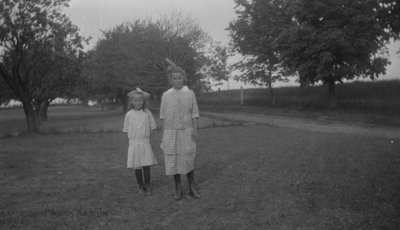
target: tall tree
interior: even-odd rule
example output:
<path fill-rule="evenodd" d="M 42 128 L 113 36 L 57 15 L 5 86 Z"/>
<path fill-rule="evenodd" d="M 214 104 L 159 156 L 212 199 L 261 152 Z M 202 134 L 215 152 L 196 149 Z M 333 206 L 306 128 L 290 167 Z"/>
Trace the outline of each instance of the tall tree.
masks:
<path fill-rule="evenodd" d="M 228 59 L 231 55 L 228 48 L 218 43 L 216 43 L 211 45 L 210 49 L 211 49 L 210 53 L 206 56 L 207 60 L 204 70 L 205 74 L 207 75 L 210 80 L 217 82 L 216 86 L 221 85 L 223 80 L 224 81 L 228 81 L 231 75 L 231 67 L 228 63 Z"/>
<path fill-rule="evenodd" d="M 206 64 L 204 56 L 213 40 L 209 36 L 200 26 L 195 20 L 190 17 L 185 17 L 180 13 L 176 13 L 159 20 L 162 25 L 163 30 L 165 34 L 165 39 L 167 42 L 167 57 L 174 61 L 178 65 L 184 67 L 188 76 L 187 77 L 187 83 L 195 92 L 199 92 L 203 86 L 203 81 L 206 76 L 202 73 L 201 69 Z"/>
<path fill-rule="evenodd" d="M 0 105 L 7 105 L 14 97 L 12 92 L 2 78 L 0 76 Z"/>
<path fill-rule="evenodd" d="M 267 42 L 273 49 L 278 51 L 279 62 L 286 68 L 297 72 L 302 85 L 314 84 L 320 82 L 329 86 L 329 101 L 330 107 L 336 107 L 335 82 L 341 82 L 345 79 L 349 80 L 359 77 L 367 77 L 374 79 L 385 72 L 385 68 L 389 62 L 385 56 L 385 46 L 390 38 L 398 38 L 398 29 L 399 7 L 397 1 L 381 0 L 354 1 L 348 0 L 339 1 L 333 0 L 318 1 L 314 0 L 297 0 L 267 1 L 255 0 L 251 1 L 237 0 L 238 6 L 249 10 L 244 10 L 248 24 L 257 23 L 260 15 L 253 12 L 255 6 L 259 7 L 265 5 L 266 13 L 272 15 L 276 12 L 282 13 L 280 23 L 273 23 L 277 19 L 273 17 L 268 17 L 261 12 L 264 21 L 263 26 L 259 28 L 258 34 L 264 34 L 273 33 L 273 40 Z M 256 41 L 248 40 L 251 44 Z"/>
<path fill-rule="evenodd" d="M 89 52 L 89 58 L 86 66 L 90 84 L 89 93 L 93 98 L 99 101 L 109 99 L 107 100 L 118 98 L 122 103 L 125 112 L 126 110 L 126 94 L 134 88 L 139 87 L 154 94 L 159 94 L 168 87 L 168 83 L 165 71 L 165 58 L 167 57 L 173 60 L 179 65 L 183 66 L 188 74 L 188 84 L 192 86 L 196 85 L 197 72 L 200 67 L 196 60 L 197 56 L 201 55 L 199 50 L 204 44 L 206 36 L 204 32 L 197 26 L 188 20 L 181 20 L 178 18 L 167 18 L 154 21 L 149 19 L 143 20 L 139 20 L 129 23 L 124 23 L 108 31 L 104 32 L 104 37 L 100 39 L 95 48 Z"/>
<path fill-rule="evenodd" d="M 275 103 L 272 86 L 275 81 L 287 81 L 286 76 L 289 72 L 283 68 L 279 59 L 280 51 L 276 46 L 276 42 L 280 33 L 281 33 L 285 26 L 290 24 L 291 20 L 286 8 L 281 4 L 285 1 L 268 0 L 262 1 L 256 1 L 237 0 L 236 12 L 238 15 L 238 19 L 231 22 L 228 29 L 229 29 L 232 40 L 233 49 L 246 57 L 233 66 L 241 73 L 236 78 L 242 81 L 258 85 L 266 85 L 270 91 L 272 103 Z"/>
<path fill-rule="evenodd" d="M 273 83 L 279 81 L 287 83 L 288 79 L 285 75 L 285 71 L 284 73 L 283 70 L 279 69 L 278 64 L 272 64 L 268 61 L 267 64 L 261 62 L 256 58 L 247 56 L 246 58 L 234 64 L 234 68 L 240 72 L 240 74 L 235 75 L 235 79 L 244 82 L 252 84 L 252 85 L 267 86 L 269 90 L 271 104 L 276 104 L 276 99 L 274 93 L 273 87 Z"/>
<path fill-rule="evenodd" d="M 45 0 L 27 1 L 5 0 L 0 2 L 0 50 L 2 50 L 0 56 L 0 75 L 4 81 L 11 90 L 16 99 L 22 102 L 28 127 L 28 131 L 35 132 L 39 131 L 40 119 L 40 114 L 45 113 L 50 102 L 55 96 L 55 88 L 66 75 L 64 74 L 65 60 L 78 57 L 78 53 L 82 46 L 83 38 L 79 35 L 77 26 L 73 25 L 67 16 L 61 13 L 62 8 L 68 6 L 68 0 Z M 70 71 L 69 67 L 66 71 Z"/>

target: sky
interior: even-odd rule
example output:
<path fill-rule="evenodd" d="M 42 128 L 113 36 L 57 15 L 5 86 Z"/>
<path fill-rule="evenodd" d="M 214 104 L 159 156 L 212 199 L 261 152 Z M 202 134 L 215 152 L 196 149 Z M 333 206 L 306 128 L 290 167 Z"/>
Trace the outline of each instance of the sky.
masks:
<path fill-rule="evenodd" d="M 101 36 L 101 29 L 105 30 L 110 29 L 123 22 L 127 22 L 148 17 L 155 19 L 175 13 L 181 13 L 185 16 L 190 16 L 212 37 L 216 40 L 226 43 L 229 42 L 228 33 L 225 29 L 231 20 L 235 19 L 234 0 L 71 0 L 70 7 L 64 10 L 66 14 L 70 17 L 73 23 L 79 26 L 83 35 L 93 37 L 92 43 Z"/>
<path fill-rule="evenodd" d="M 128 22 L 149 17 L 155 19 L 177 13 L 182 13 L 183 16 L 189 16 L 195 20 L 215 41 L 218 41 L 227 46 L 230 40 L 228 31 L 226 31 L 230 21 L 234 20 L 236 17 L 234 0 L 71 0 L 68 8 L 63 9 L 70 18 L 73 23 L 79 27 L 82 35 L 86 37 L 92 37 L 88 49 L 92 48 L 96 42 L 102 35 L 101 30 L 108 30 L 124 22 Z M 389 45 L 389 58 L 392 64 L 387 67 L 387 72 L 385 76 L 378 77 L 380 79 L 400 79 L 400 55 L 395 52 L 400 50 L 400 41 Z M 221 89 L 231 89 L 243 87 L 248 88 L 253 86 L 231 80 L 229 84 L 225 83 L 221 86 Z M 294 85 L 293 81 L 290 85 Z"/>

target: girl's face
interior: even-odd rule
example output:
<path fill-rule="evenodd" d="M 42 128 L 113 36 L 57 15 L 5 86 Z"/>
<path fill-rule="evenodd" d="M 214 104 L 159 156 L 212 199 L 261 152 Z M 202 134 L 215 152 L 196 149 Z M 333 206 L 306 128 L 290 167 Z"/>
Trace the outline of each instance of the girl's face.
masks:
<path fill-rule="evenodd" d="M 134 94 L 131 100 L 132 105 L 135 110 L 139 110 L 143 109 L 143 105 L 144 101 L 143 97 L 140 95 Z"/>
<path fill-rule="evenodd" d="M 183 87 L 184 77 L 181 73 L 172 73 L 171 78 L 171 83 L 173 87 L 173 88 L 177 89 L 181 89 Z"/>

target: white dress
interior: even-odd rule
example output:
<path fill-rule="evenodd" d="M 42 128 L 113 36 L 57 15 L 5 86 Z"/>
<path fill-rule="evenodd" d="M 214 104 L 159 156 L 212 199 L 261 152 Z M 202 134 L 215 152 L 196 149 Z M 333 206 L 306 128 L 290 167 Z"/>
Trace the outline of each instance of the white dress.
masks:
<path fill-rule="evenodd" d="M 127 160 L 127 168 L 140 168 L 144 166 L 156 165 L 158 163 L 152 151 L 150 141 L 150 137 L 151 129 L 155 129 L 156 125 L 152 113 L 148 110 L 145 111 L 141 110 L 135 110 L 133 109 L 126 113 L 123 129 L 123 132 L 127 132 L 129 141 L 128 155 Z"/>

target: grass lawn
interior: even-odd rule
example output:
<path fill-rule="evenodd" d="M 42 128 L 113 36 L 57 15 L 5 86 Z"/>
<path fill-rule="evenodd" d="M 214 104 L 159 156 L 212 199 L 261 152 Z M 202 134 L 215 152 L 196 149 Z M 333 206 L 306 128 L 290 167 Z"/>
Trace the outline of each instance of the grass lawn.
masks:
<path fill-rule="evenodd" d="M 112 109 L 103 111 L 97 107 L 73 106 L 55 106 L 53 107 L 49 107 L 48 120 L 41 124 L 40 131 L 43 134 L 54 134 L 77 133 L 100 133 L 121 132 L 124 119 L 124 113 L 119 105 Z M 4 109 L 0 111 L 0 138 L 5 137 L 10 137 L 23 135 L 26 131 L 27 126 L 23 110 L 21 109 Z M 205 117 L 199 121 L 199 127 L 203 128 L 206 127 L 226 126 L 234 124 L 232 122 L 212 119 Z M 158 127 L 161 127 L 159 120 L 158 110 L 152 112 Z"/>
<path fill-rule="evenodd" d="M 152 145 L 160 165 L 151 168 L 153 196 L 147 197 L 138 194 L 133 171 L 126 169 L 127 138 L 124 134 L 115 132 L 91 133 L 69 133 L 53 135 L 24 135 L 20 137 L 0 139 L 0 229 L 308 229 L 400 229 L 400 140 L 391 140 L 362 136 L 331 134 L 300 130 L 257 125 L 253 126 L 232 126 L 204 128 L 199 130 L 198 151 L 195 174 L 198 187 L 202 196 L 200 200 L 194 200 L 187 196 L 177 203 L 173 198 L 174 190 L 173 179 L 164 175 L 163 158 L 159 147 L 161 132 L 156 130 Z"/>

